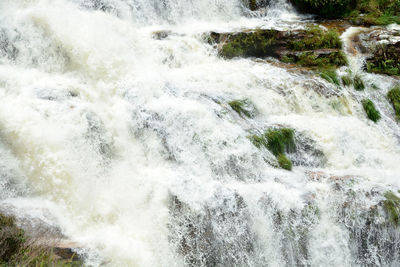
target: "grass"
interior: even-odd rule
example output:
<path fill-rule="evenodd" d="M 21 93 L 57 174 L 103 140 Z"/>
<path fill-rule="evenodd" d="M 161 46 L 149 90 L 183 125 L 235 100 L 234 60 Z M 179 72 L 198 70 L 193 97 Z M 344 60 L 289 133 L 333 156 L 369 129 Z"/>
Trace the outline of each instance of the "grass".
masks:
<path fill-rule="evenodd" d="M 397 226 L 400 224 L 400 219 L 399 215 L 400 209 L 400 198 L 396 196 L 393 192 L 389 191 L 384 194 L 385 199 L 383 207 L 388 216 L 389 216 L 390 222 Z"/>
<path fill-rule="evenodd" d="M 390 101 L 391 102 L 394 109 L 396 118 L 399 120 L 400 120 L 400 87 L 396 87 L 394 88 L 388 92 L 388 95 L 387 95 Z"/>
<path fill-rule="evenodd" d="M 353 80 L 353 82 L 355 90 L 360 91 L 364 90 L 365 89 L 365 85 L 362 79 L 359 75 L 356 75 Z"/>
<path fill-rule="evenodd" d="M 362 104 L 365 111 L 369 119 L 375 122 L 375 123 L 381 119 L 381 117 L 380 113 L 376 108 L 373 102 L 369 99 L 364 99 L 363 101 L 362 99 Z"/>
<path fill-rule="evenodd" d="M 296 147 L 294 139 L 294 130 L 289 128 L 281 128 L 279 129 L 271 129 L 266 132 L 261 136 L 255 135 L 250 136 L 249 139 L 257 148 L 266 147 L 276 158 L 280 167 L 287 170 L 292 170 L 292 162 L 286 157 L 285 152 L 296 152 Z"/>
<path fill-rule="evenodd" d="M 346 75 L 341 77 L 343 85 L 345 86 L 349 86 L 353 84 L 353 81 L 350 75 Z"/>
<path fill-rule="evenodd" d="M 44 267 L 74 267 L 83 266 L 83 262 L 72 259 L 65 260 L 53 253 L 52 249 L 46 246 L 36 244 L 36 242 L 27 236 L 25 232 L 17 226 L 16 222 L 14 217 L 0 214 L 0 266 L 21 266 Z"/>
<path fill-rule="evenodd" d="M 228 105 L 241 116 L 243 116 L 243 115 L 249 118 L 251 118 L 255 117 L 256 113 L 256 110 L 253 104 L 247 99 L 243 100 L 235 100 L 228 102 Z"/>
<path fill-rule="evenodd" d="M 273 30 L 257 30 L 253 32 L 243 32 L 235 34 L 230 36 L 228 42 L 223 45 L 220 55 L 225 58 L 230 58 L 242 56 L 255 57 L 263 57 L 271 55 L 271 48 L 275 43 L 276 37 L 279 31 Z"/>
<path fill-rule="evenodd" d="M 326 80 L 331 83 L 335 84 L 335 85 L 339 86 L 340 84 L 336 71 L 337 70 L 331 69 L 325 69 L 320 71 L 320 77 Z"/>

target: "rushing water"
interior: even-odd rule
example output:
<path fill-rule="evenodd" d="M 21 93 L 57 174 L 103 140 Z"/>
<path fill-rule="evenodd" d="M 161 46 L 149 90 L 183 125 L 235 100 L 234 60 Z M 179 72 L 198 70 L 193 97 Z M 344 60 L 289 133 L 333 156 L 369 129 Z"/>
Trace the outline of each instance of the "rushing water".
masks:
<path fill-rule="evenodd" d="M 249 59 L 222 60 L 214 49 L 203 40 L 203 33 L 210 31 L 230 31 L 254 27 L 287 29 L 303 27 L 306 18 L 299 16 L 286 1 L 271 1 L 270 7 L 258 12 L 250 12 L 237 0 L 0 0 L 0 192 L 2 205 L 16 211 L 17 216 L 30 216 L 59 227 L 65 236 L 88 249 L 88 264 L 116 266 L 399 266 L 400 234 L 395 228 L 382 226 L 374 216 L 372 224 L 369 209 L 383 200 L 383 192 L 400 188 L 400 130 L 385 94 L 395 83 L 395 79 L 361 72 L 360 66 L 363 58 L 349 53 L 351 71 L 360 73 L 367 83 L 379 85 L 380 89 L 357 92 L 350 88 L 339 89 L 310 73 L 290 71 L 266 62 Z M 269 163 L 273 157 L 267 150 L 258 150 L 247 138 L 252 133 L 259 133 L 278 124 L 296 129 L 297 152 L 288 155 L 296 165 L 291 173 L 274 167 Z M 226 102 L 246 98 L 253 102 L 258 112 L 254 119 L 241 118 Z M 366 118 L 359 101 L 367 96 L 375 101 L 384 118 L 376 125 Z M 343 34 L 344 41 L 358 30 L 351 28 Z M 169 32 L 161 41 L 153 36 L 161 31 Z"/>

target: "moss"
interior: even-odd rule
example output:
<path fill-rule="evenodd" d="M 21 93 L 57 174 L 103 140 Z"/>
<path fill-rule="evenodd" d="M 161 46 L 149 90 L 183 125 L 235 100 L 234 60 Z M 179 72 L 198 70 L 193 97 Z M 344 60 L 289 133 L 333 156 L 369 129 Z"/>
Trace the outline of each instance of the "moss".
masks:
<path fill-rule="evenodd" d="M 349 86 L 353 84 L 353 81 L 350 75 L 346 75 L 341 77 L 343 85 L 345 86 Z"/>
<path fill-rule="evenodd" d="M 292 170 L 292 162 L 286 157 L 285 152 L 296 152 L 296 147 L 294 139 L 294 130 L 287 128 L 282 128 L 280 129 L 272 129 L 268 130 L 265 134 L 260 136 L 256 135 L 250 136 L 249 139 L 257 148 L 261 148 L 263 146 L 266 148 L 276 157 L 280 167 L 288 170 Z"/>
<path fill-rule="evenodd" d="M 400 219 L 399 215 L 400 209 L 400 198 L 396 196 L 393 192 L 389 191 L 384 194 L 385 199 L 383 207 L 384 207 L 386 214 L 389 216 L 390 222 L 397 226 L 400 224 Z"/>
<path fill-rule="evenodd" d="M 327 30 L 329 31 L 324 30 L 318 26 L 311 26 L 306 29 L 305 33 L 305 37 L 299 40 L 289 41 L 289 48 L 294 50 L 301 51 L 307 50 L 324 49 L 342 49 L 342 42 L 337 31 L 335 30 Z"/>
<path fill-rule="evenodd" d="M 288 151 L 290 152 L 295 150 L 294 133 L 293 129 L 285 128 L 281 128 L 283 129 L 276 129 L 267 131 L 265 135 L 266 136 L 267 144 L 267 148 L 276 156 L 277 156 L 286 152 L 284 151 Z"/>
<path fill-rule="evenodd" d="M 249 118 L 251 118 L 255 117 L 256 113 L 256 110 L 254 106 L 249 100 L 245 99 L 246 100 L 235 100 L 228 103 L 230 107 L 240 115 L 243 116 L 243 115 Z"/>
<path fill-rule="evenodd" d="M 282 169 L 285 169 L 291 171 L 292 169 L 292 162 L 287 158 L 285 154 L 280 154 L 277 156 L 277 160 L 279 165 Z"/>
<path fill-rule="evenodd" d="M 397 119 L 400 120 L 400 87 L 396 87 L 394 88 L 388 92 L 388 97 L 393 106 L 395 113 Z"/>
<path fill-rule="evenodd" d="M 336 70 L 332 69 L 325 69 L 320 72 L 320 77 L 328 81 L 329 82 L 334 84 L 338 86 L 340 85 L 337 75 Z"/>
<path fill-rule="evenodd" d="M 359 75 L 356 75 L 353 80 L 353 82 L 355 90 L 360 91 L 364 90 L 365 89 L 365 85 L 363 81 Z"/>
<path fill-rule="evenodd" d="M 375 122 L 379 121 L 381 118 L 380 112 L 377 110 L 373 102 L 369 99 L 364 99 L 363 101 L 362 99 L 362 104 L 365 111 L 369 119 Z"/>
<path fill-rule="evenodd" d="M 226 58 L 231 58 L 240 56 L 255 57 L 264 57 L 273 54 L 273 50 L 276 38 L 279 32 L 275 30 L 257 30 L 253 32 L 244 32 L 229 36 L 227 43 L 223 45 L 220 55 Z"/>
<path fill-rule="evenodd" d="M 265 139 L 264 136 L 253 135 L 248 137 L 251 142 L 258 148 L 260 149 L 262 146 L 267 147 L 267 144 Z"/>
<path fill-rule="evenodd" d="M 346 65 L 347 61 L 345 56 L 343 52 L 339 51 L 335 51 L 327 54 L 323 53 L 319 54 L 313 51 L 309 51 L 294 55 L 287 55 L 283 61 L 286 62 L 295 63 L 302 66 L 309 67 L 317 67 L 334 68 L 340 66 Z"/>

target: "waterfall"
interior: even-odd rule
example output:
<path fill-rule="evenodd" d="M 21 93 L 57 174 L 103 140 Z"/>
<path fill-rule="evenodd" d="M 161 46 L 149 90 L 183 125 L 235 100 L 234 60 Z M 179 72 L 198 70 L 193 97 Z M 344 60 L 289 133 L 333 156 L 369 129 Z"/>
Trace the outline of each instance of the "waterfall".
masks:
<path fill-rule="evenodd" d="M 385 93 L 396 83 L 395 79 L 359 72 L 370 83 L 380 83 L 380 92 L 351 92 L 345 88 L 341 90 L 312 74 L 292 71 L 275 64 L 249 59 L 224 60 L 204 39 L 204 33 L 212 31 L 231 31 L 259 28 L 291 29 L 304 27 L 306 21 L 285 1 L 273 1 L 260 13 L 249 11 L 241 0 L 1 0 L 0 6 L 0 205 L 15 210 L 18 216 L 36 217 L 60 228 L 64 236 L 84 246 L 88 265 L 126 266 L 395 266 L 399 264 L 399 232 L 372 219 L 370 207 L 376 207 L 376 213 L 384 220 L 385 215 L 380 204 L 388 190 L 396 192 L 400 187 L 400 127 L 393 119 L 390 105 L 383 101 Z M 287 154 L 295 165 L 292 172 L 276 168 L 271 153 L 252 144 L 248 137 L 281 125 L 295 129 L 296 152 Z M 366 93 L 376 100 L 384 116 L 378 125 L 367 120 L 359 103 Z M 257 114 L 251 119 L 237 114 L 227 103 L 239 99 L 249 99 L 254 105 Z M 349 29 L 342 37 L 352 35 Z"/>

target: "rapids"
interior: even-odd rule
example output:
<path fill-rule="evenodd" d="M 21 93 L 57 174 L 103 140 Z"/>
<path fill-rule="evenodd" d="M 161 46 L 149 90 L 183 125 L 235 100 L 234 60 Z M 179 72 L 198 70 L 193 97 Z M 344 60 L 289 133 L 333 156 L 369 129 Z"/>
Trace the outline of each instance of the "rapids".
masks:
<path fill-rule="evenodd" d="M 300 15 L 284 0 L 274 1 L 262 11 L 251 12 L 238 0 L 0 0 L 0 205 L 14 210 L 18 217 L 33 217 L 60 228 L 65 237 L 82 245 L 89 266 L 127 266 L 400 266 L 400 233 L 394 229 L 370 226 L 364 211 L 383 200 L 383 191 L 400 189 L 400 129 L 390 105 L 385 99 L 386 92 L 397 83 L 395 79 L 362 72 L 360 65 L 364 58 L 348 53 L 350 67 L 368 82 L 378 84 L 381 89 L 356 92 L 347 88 L 339 89 L 313 74 L 293 71 L 261 60 L 247 59 L 225 60 L 217 56 L 217 51 L 204 40 L 204 33 L 211 31 L 230 31 L 259 28 L 291 29 L 304 27 L 312 18 Z M 269 162 L 272 154 L 266 150 L 258 150 L 247 137 L 277 125 L 295 128 L 299 153 L 288 154 L 295 164 L 292 172 L 274 168 Z M 258 110 L 254 119 L 242 118 L 226 104 L 235 99 L 249 99 Z M 359 101 L 366 96 L 374 100 L 382 114 L 382 120 L 376 125 L 366 118 Z M 350 28 L 342 36 L 346 46 L 357 28 Z M 159 32 L 167 32 L 166 38 L 154 38 Z"/>

